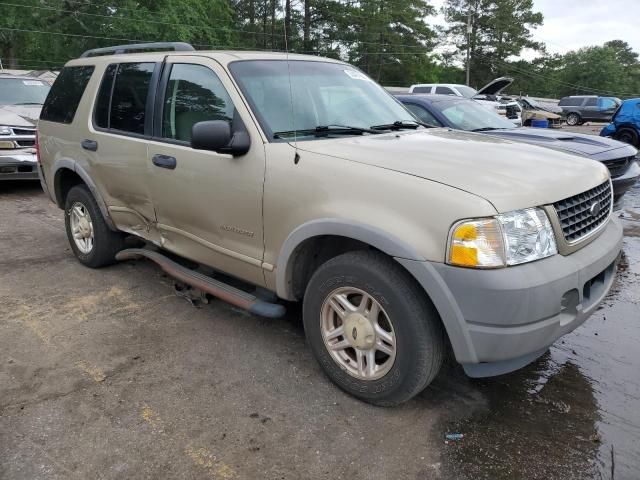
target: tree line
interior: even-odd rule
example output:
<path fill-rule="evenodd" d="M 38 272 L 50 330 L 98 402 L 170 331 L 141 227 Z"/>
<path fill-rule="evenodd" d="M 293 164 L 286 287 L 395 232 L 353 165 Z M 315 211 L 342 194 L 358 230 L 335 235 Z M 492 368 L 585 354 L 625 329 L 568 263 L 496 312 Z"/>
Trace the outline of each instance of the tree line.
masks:
<path fill-rule="evenodd" d="M 383 85 L 406 86 L 415 83 L 465 83 L 465 60 L 468 49 L 470 58 L 470 86 L 480 87 L 499 76 L 511 76 L 516 80 L 509 89 L 510 93 L 556 98 L 571 94 L 596 94 L 623 97 L 640 96 L 640 65 L 637 55 L 625 41 L 613 39 L 607 43 L 561 54 L 550 54 L 533 33 L 544 22 L 543 14 L 535 11 L 532 0 L 447 0 L 442 9 L 447 26 L 435 26 L 430 23 L 436 11 L 429 0 L 0 0 L 0 60 L 5 68 L 19 68 L 32 70 L 59 69 L 68 60 L 91 48 L 145 41 L 186 41 L 201 49 L 277 50 L 339 58 L 357 66 Z M 538 55 L 532 60 L 517 59 L 526 50 Z"/>

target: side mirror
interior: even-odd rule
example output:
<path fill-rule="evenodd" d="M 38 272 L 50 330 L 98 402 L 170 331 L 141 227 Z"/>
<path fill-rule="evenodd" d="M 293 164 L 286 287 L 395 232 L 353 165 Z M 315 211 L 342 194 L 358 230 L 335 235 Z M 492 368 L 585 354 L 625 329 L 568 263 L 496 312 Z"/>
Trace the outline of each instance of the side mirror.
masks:
<path fill-rule="evenodd" d="M 233 155 L 242 155 L 248 152 L 250 147 L 250 140 L 247 131 L 239 131 L 232 133 L 230 124 L 222 120 L 214 120 L 195 123 L 192 128 L 191 146 L 193 149 L 214 151 L 220 153 L 225 153 Z"/>

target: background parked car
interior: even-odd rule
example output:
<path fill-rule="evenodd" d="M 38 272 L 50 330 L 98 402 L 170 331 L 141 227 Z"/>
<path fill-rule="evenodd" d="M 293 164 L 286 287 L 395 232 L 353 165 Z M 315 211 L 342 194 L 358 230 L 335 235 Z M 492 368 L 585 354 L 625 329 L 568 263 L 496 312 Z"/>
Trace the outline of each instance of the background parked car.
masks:
<path fill-rule="evenodd" d="M 473 99 L 477 101 L 487 108 L 494 110 L 511 121 L 517 126 L 522 125 L 521 115 L 522 109 L 517 102 L 509 100 L 503 100 L 499 96 L 502 91 L 513 82 L 513 78 L 509 77 L 501 77 L 492 81 L 487 85 L 477 91 L 469 86 L 457 84 L 422 84 L 412 85 L 409 89 L 409 93 L 434 94 L 449 95 Z"/>
<path fill-rule="evenodd" d="M 561 107 L 551 103 L 538 101 L 528 97 L 523 97 L 517 100 L 522 109 L 521 117 L 523 126 L 531 126 L 531 121 L 539 119 L 546 120 L 549 122 L 549 127 L 561 127 L 561 126 L 565 119 L 564 113 Z"/>
<path fill-rule="evenodd" d="M 572 126 L 581 124 L 587 121 L 604 121 L 609 122 L 617 109 L 621 103 L 621 100 L 615 97 L 581 96 L 569 96 L 561 99 L 558 105 L 562 108 L 566 115 L 566 120 L 567 124 Z"/>
<path fill-rule="evenodd" d="M 611 137 L 615 139 L 632 145 L 636 147 L 640 147 L 640 98 L 624 100 L 611 119 L 611 123 L 604 128 L 599 134 L 604 137 Z"/>
<path fill-rule="evenodd" d="M 473 100 L 454 97 L 445 97 L 438 95 L 396 95 L 398 99 L 423 122 L 431 126 L 445 127 L 482 133 L 515 141 L 529 143 L 581 155 L 601 162 L 610 170 L 614 191 L 614 208 L 620 208 L 623 194 L 635 184 L 640 176 L 640 166 L 636 160 L 637 150 L 633 147 L 611 139 L 599 138 L 590 135 L 546 129 L 516 127 L 510 122 L 488 110 L 484 109 Z M 636 99 L 636 104 L 640 103 L 640 99 Z"/>
<path fill-rule="evenodd" d="M 0 180 L 20 179 L 25 180 L 38 180 L 35 141 L 35 131 L 42 106 L 50 89 L 50 85 L 44 81 L 33 77 L 0 75 Z"/>

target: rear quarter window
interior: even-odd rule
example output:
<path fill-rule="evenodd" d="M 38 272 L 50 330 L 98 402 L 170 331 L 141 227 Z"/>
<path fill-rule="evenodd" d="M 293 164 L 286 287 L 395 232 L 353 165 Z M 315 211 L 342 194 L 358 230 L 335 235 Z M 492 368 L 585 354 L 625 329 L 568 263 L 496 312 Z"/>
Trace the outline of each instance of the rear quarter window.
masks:
<path fill-rule="evenodd" d="M 94 71 L 94 66 L 74 66 L 63 68 L 53 85 L 48 95 L 42 110 L 40 118 L 46 121 L 68 124 L 72 123 L 79 104 L 89 81 Z"/>

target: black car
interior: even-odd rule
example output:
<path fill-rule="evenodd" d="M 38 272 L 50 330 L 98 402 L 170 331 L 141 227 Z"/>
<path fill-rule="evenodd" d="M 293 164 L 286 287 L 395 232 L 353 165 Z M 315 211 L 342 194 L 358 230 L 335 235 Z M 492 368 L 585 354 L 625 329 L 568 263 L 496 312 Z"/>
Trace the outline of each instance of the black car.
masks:
<path fill-rule="evenodd" d="M 558 130 L 538 128 L 517 127 L 511 122 L 481 105 L 473 100 L 457 97 L 438 95 L 417 95 L 395 95 L 401 102 L 424 123 L 436 127 L 444 127 L 482 133 L 515 141 L 529 143 L 584 156 L 601 162 L 609 169 L 613 183 L 615 208 L 620 208 L 620 201 L 625 192 L 634 185 L 640 176 L 640 165 L 636 157 L 638 150 L 632 146 L 612 139 Z"/>
<path fill-rule="evenodd" d="M 563 111 L 566 116 L 566 120 L 567 124 L 572 126 L 581 124 L 587 121 L 593 121 L 610 122 L 613 115 L 621 103 L 621 100 L 615 97 L 583 96 L 569 96 L 561 99 L 558 105 Z"/>

